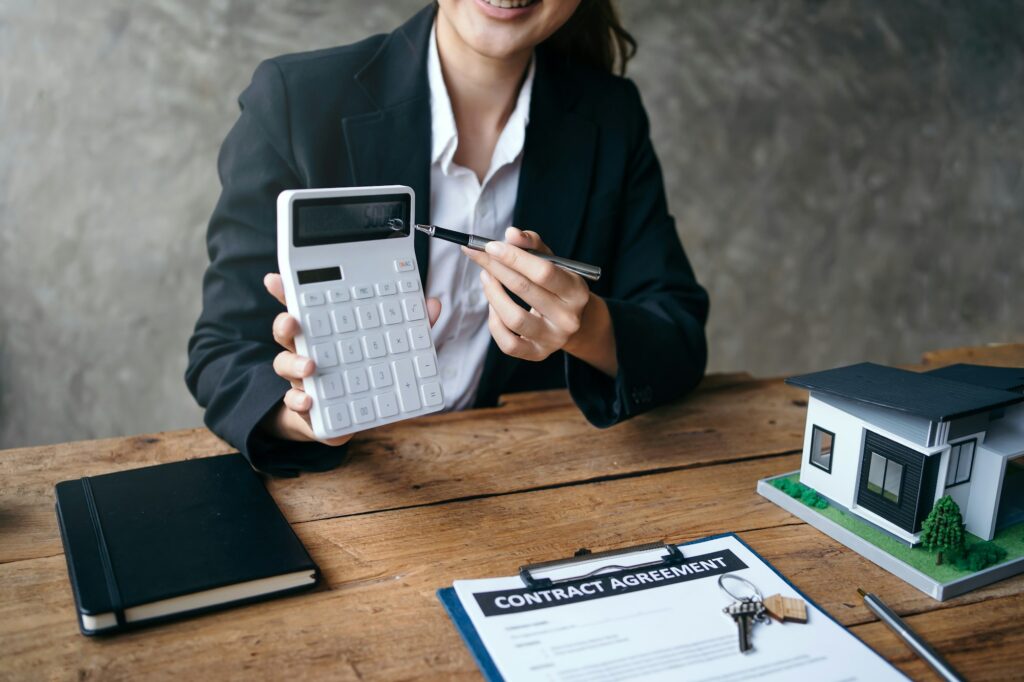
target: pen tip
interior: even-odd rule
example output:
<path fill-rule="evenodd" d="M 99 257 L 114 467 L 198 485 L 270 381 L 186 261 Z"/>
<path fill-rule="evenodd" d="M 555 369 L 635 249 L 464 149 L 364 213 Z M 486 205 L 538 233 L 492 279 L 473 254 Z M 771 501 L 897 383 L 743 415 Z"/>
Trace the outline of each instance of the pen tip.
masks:
<path fill-rule="evenodd" d="M 858 587 L 857 590 L 858 593 L 862 598 L 867 596 L 867 594 L 862 588 Z"/>

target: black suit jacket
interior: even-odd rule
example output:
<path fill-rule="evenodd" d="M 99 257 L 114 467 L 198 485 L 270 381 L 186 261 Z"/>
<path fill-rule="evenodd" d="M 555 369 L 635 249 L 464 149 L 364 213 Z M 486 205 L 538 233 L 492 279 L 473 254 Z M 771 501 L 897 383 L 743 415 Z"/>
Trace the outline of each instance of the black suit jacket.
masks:
<path fill-rule="evenodd" d="M 272 358 L 281 350 L 272 339 L 271 322 L 283 308 L 264 291 L 262 276 L 277 271 L 275 200 L 283 189 L 390 184 L 410 185 L 417 193 L 416 222 L 429 222 L 431 121 L 426 65 L 427 46 L 435 9 L 430 5 L 394 32 L 342 47 L 275 58 L 262 63 L 239 100 L 242 114 L 222 145 L 218 165 L 223 190 L 210 222 L 207 239 L 210 264 L 203 281 L 203 309 L 190 342 L 186 382 L 205 412 L 207 426 L 245 454 L 257 468 L 279 474 L 335 466 L 345 449 L 278 441 L 261 431 L 259 421 L 280 402 L 289 385 L 272 372 Z M 501 393 L 565 386 L 589 422 L 605 427 L 683 395 L 700 381 L 706 362 L 705 323 L 709 303 L 684 254 L 668 211 L 660 168 L 649 139 L 648 120 L 633 82 L 571 63 L 542 46 L 539 51 L 513 224 L 538 232 L 555 253 L 602 266 L 605 275 L 591 289 L 606 300 L 613 320 L 619 370 L 614 379 L 561 352 L 537 363 L 507 357 L 492 342 L 485 363 L 476 405 L 494 405 Z M 424 282 L 427 274 L 429 240 L 417 233 L 415 247 Z"/>

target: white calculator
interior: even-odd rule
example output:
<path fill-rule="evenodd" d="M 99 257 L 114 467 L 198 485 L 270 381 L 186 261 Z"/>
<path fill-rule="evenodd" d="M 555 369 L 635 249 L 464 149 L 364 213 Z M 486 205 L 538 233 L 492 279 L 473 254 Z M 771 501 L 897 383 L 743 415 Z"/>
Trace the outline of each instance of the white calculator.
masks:
<path fill-rule="evenodd" d="M 312 397 L 311 421 L 315 436 L 324 440 L 440 410 L 445 406 L 414 249 L 413 221 L 415 202 L 414 191 L 405 185 L 283 191 L 277 202 L 278 255 L 288 312 L 300 321 L 302 332 L 295 338 L 297 353 L 315 361 L 316 371 L 304 380 L 304 391 Z"/>

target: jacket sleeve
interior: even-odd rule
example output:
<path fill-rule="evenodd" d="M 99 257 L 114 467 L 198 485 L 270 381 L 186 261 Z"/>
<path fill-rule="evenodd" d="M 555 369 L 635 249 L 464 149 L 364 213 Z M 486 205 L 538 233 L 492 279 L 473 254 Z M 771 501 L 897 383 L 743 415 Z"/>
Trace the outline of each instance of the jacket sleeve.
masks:
<path fill-rule="evenodd" d="M 249 86 L 240 97 L 241 115 L 223 143 L 217 163 L 222 192 L 208 225 L 207 245 L 210 262 L 203 279 L 202 310 L 188 347 L 187 386 L 205 411 L 205 421 L 209 428 L 243 453 L 255 468 L 278 475 L 296 475 L 299 470 L 320 470 L 337 465 L 344 458 L 345 448 L 333 448 L 317 443 L 300 443 L 278 440 L 261 431 L 260 421 L 280 403 L 290 385 L 273 372 L 272 360 L 281 349 L 272 338 L 272 321 L 284 308 L 266 292 L 262 282 L 265 274 L 278 271 L 276 252 L 276 198 L 282 190 L 303 187 L 290 146 L 286 93 L 279 66 L 269 60 L 258 67 Z"/>
<path fill-rule="evenodd" d="M 596 426 L 606 427 L 676 399 L 694 388 L 704 375 L 707 353 L 704 327 L 709 305 L 707 293 L 698 283 L 678 237 L 673 218 L 669 215 L 661 170 L 649 137 L 649 123 L 635 85 L 628 81 L 631 118 L 631 148 L 610 269 L 611 291 L 605 298 L 612 320 L 618 366 L 614 379 L 566 353 L 566 380 L 570 394 L 587 419 Z"/>

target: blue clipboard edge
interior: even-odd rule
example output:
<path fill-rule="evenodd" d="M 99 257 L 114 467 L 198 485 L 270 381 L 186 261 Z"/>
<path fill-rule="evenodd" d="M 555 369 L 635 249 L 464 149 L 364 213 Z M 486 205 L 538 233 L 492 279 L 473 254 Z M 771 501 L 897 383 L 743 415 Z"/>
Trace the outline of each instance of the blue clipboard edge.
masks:
<path fill-rule="evenodd" d="M 437 589 L 436 594 L 477 663 L 485 679 L 489 682 L 505 682 L 461 603 L 453 587 Z M 675 545 L 680 547 L 723 538 L 733 538 L 749 551 L 778 576 L 804 600 L 846 631 L 893 668 L 899 670 L 864 642 L 848 628 L 841 623 L 798 588 L 784 575 L 735 533 L 731 532 L 708 536 Z"/>

